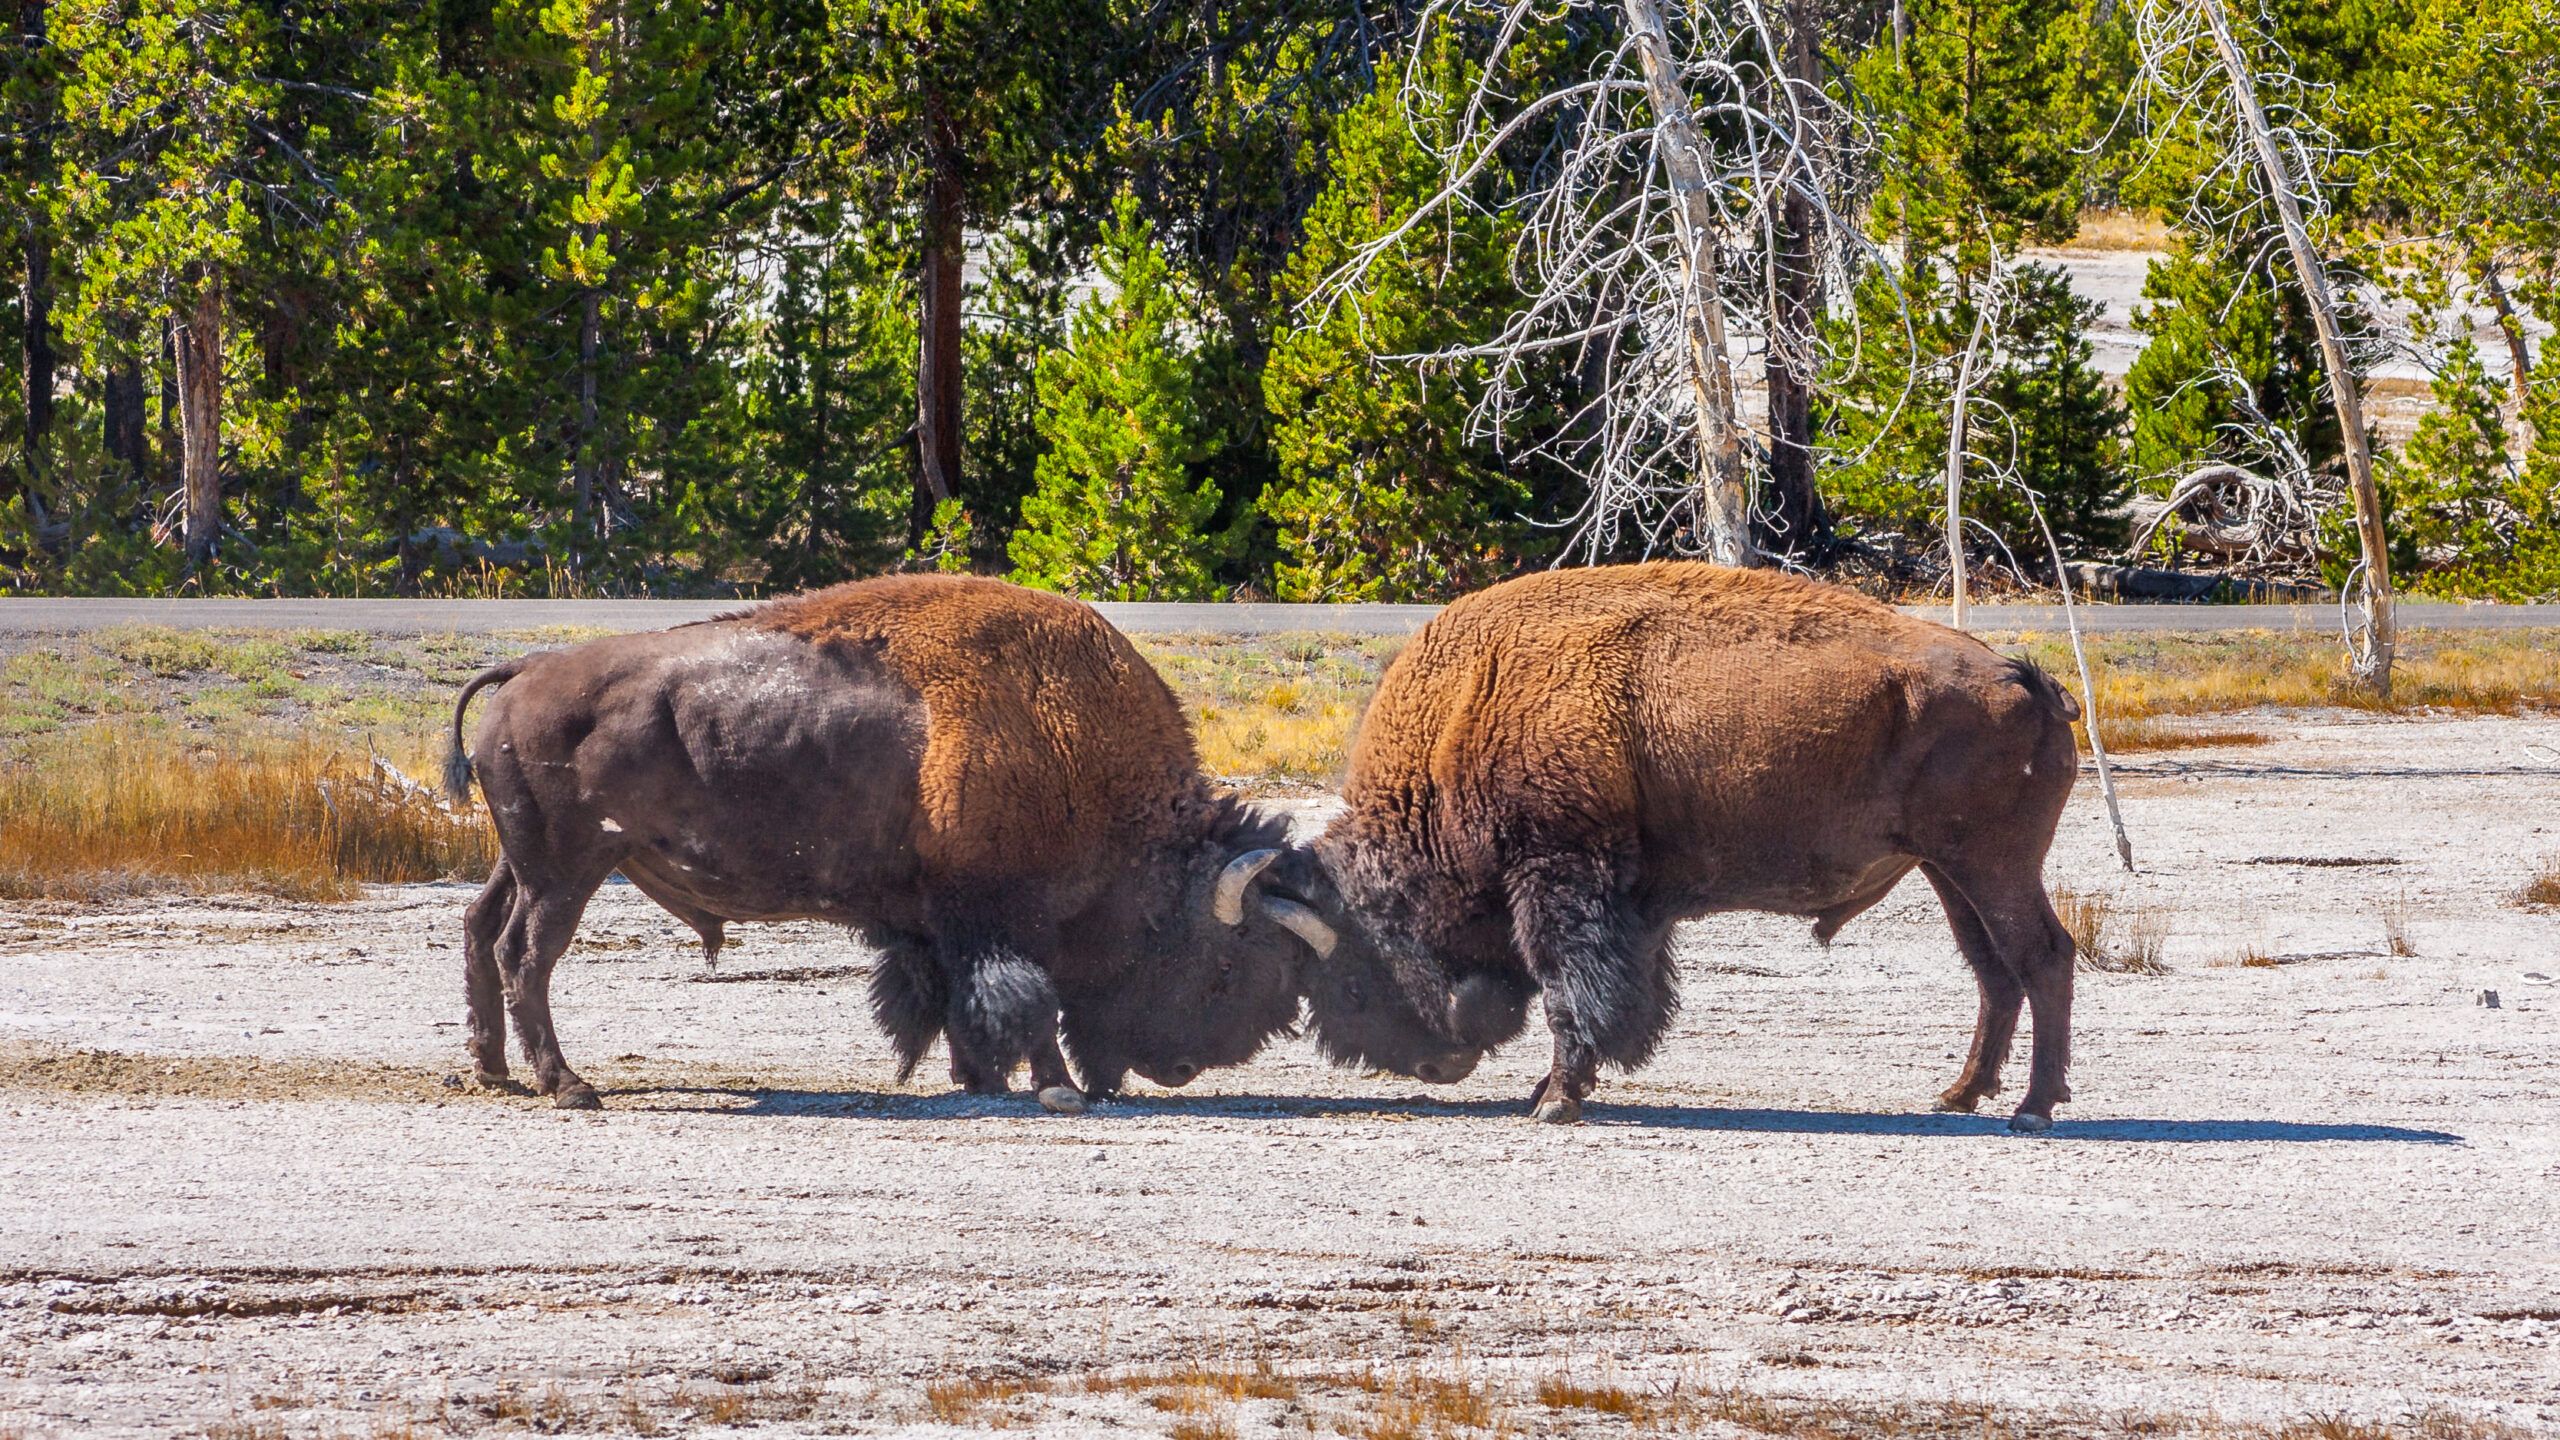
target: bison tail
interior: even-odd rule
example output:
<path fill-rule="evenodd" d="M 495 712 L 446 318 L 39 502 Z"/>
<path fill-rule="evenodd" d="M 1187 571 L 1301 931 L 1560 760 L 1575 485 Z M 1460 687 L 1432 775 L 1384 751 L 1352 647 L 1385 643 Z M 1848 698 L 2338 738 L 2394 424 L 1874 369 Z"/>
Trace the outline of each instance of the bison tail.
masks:
<path fill-rule="evenodd" d="M 2046 703 L 2050 710 L 2066 723 L 2080 720 L 2082 713 L 2081 703 L 2050 674 L 2029 660 L 2018 658 L 2010 661 L 2013 678 L 2030 693 Z"/>
<path fill-rule="evenodd" d="M 444 789 L 449 802 L 457 807 L 467 806 L 470 800 L 474 776 L 472 760 L 465 747 L 463 728 L 465 711 L 473 695 L 484 687 L 504 683 L 519 674 L 530 657 L 525 657 L 496 666 L 479 674 L 466 684 L 456 702 L 443 772 Z"/>

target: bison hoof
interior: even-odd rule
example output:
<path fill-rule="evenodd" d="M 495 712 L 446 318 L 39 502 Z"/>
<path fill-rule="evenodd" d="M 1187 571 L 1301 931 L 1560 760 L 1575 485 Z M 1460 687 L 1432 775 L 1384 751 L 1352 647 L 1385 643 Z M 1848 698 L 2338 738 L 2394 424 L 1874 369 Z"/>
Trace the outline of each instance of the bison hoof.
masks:
<path fill-rule="evenodd" d="M 503 1072 L 478 1071 L 472 1076 L 472 1085 L 480 1090 L 509 1095 L 524 1095 L 532 1093 L 526 1087 Z"/>
<path fill-rule="evenodd" d="M 2022 1134 L 2039 1134 L 2051 1130 L 2053 1123 L 2051 1116 L 2020 1110 L 2011 1117 L 2008 1123 L 2012 1132 Z"/>
<path fill-rule="evenodd" d="M 1049 1112 L 1066 1115 L 1077 1115 L 1085 1113 L 1088 1107 L 1085 1097 L 1077 1090 L 1068 1086 L 1051 1086 L 1040 1089 L 1037 1095 L 1038 1103 Z"/>
<path fill-rule="evenodd" d="M 553 1102 L 558 1109 L 595 1111 L 603 1109 L 600 1095 L 590 1086 L 582 1082 L 562 1088 L 554 1097 Z"/>
<path fill-rule="evenodd" d="M 1933 1105 L 1934 1110 L 1941 1113 L 1974 1113 L 1979 1102 L 1977 1097 L 1966 1093 L 1950 1091 L 1937 1098 Z"/>
<path fill-rule="evenodd" d="M 1539 1123 L 1554 1125 L 1571 1125 L 1581 1123 L 1583 1116 L 1580 1102 L 1567 1095 L 1557 1095 L 1540 1103 L 1535 1109 L 1534 1117 Z"/>

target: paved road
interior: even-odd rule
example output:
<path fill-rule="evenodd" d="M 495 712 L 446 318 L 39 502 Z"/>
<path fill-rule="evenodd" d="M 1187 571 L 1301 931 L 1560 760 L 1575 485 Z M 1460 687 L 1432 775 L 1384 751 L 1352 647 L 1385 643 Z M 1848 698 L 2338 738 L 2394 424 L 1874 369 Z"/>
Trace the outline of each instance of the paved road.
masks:
<path fill-rule="evenodd" d="M 645 600 L 476 600 L 42 599 L 0 598 L 0 632 L 77 632 L 133 623 L 216 629 L 347 629 L 389 634 L 478 633 L 569 627 L 622 631 L 662 628 L 735 610 L 736 602 Z M 1413 605 L 1158 604 L 1124 603 L 1099 606 L 1115 624 L 1132 633 L 1254 635 L 1295 632 L 1396 635 L 1417 630 L 1436 607 Z M 2333 631 L 2339 622 L 2336 607 L 2323 605 L 2194 606 L 2184 605 L 2094 605 L 2081 607 L 2084 627 L 2093 632 L 2203 632 L 2244 630 Z M 2412 603 L 2401 606 L 2403 628 L 2494 629 L 2560 626 L 2560 606 L 2472 606 Z M 1983 632 L 2058 631 L 2063 626 L 2061 607 L 2042 605 L 1975 606 L 1971 627 Z M 1944 607 L 1905 607 L 1912 613 L 1944 618 Z"/>

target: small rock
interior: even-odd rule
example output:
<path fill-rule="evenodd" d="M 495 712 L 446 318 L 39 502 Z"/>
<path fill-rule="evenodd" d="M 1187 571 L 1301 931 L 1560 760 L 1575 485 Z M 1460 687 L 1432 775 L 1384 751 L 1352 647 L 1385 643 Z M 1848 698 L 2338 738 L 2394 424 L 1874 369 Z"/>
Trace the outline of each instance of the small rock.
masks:
<path fill-rule="evenodd" d="M 2478 1003 L 2481 1007 L 2491 1009 L 2501 1008 L 2499 993 L 2495 990 L 2484 990 L 2479 993 Z"/>

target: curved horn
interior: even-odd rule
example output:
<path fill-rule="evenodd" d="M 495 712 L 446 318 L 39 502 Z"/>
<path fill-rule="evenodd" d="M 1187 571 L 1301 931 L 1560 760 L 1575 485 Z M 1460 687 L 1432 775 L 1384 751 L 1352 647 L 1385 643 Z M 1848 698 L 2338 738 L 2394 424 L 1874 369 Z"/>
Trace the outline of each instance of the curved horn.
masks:
<path fill-rule="evenodd" d="M 1213 913 L 1220 922 L 1230 926 L 1240 926 L 1244 919 L 1243 901 L 1246 891 L 1260 874 L 1280 857 L 1279 849 L 1260 849 L 1240 854 L 1228 864 L 1219 877 L 1213 897 Z"/>
<path fill-rule="evenodd" d="M 1311 947 L 1319 958 L 1329 958 L 1338 943 L 1337 932 L 1311 908 L 1297 901 L 1275 896 L 1264 896 L 1261 901 L 1262 907 L 1272 920 L 1291 931 Z"/>

